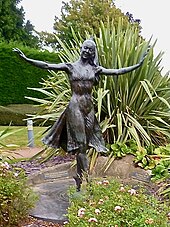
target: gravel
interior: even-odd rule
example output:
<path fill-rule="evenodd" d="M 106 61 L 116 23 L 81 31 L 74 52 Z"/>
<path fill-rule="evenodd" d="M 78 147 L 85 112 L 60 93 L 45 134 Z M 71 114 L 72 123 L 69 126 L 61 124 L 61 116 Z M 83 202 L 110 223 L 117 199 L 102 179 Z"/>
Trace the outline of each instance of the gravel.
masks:
<path fill-rule="evenodd" d="M 65 224 L 54 223 L 41 220 L 34 218 L 29 216 L 28 218 L 20 223 L 19 224 L 17 227 L 63 227 L 64 225 Z"/>
<path fill-rule="evenodd" d="M 42 158 L 35 159 L 33 160 L 25 161 L 21 161 L 13 164 L 13 167 L 20 168 L 24 169 L 26 174 L 29 176 L 30 175 L 37 172 L 42 170 L 42 169 L 63 163 L 69 162 L 74 160 L 76 158 L 72 155 L 69 155 L 65 156 L 55 156 L 44 162 L 44 159 Z"/>

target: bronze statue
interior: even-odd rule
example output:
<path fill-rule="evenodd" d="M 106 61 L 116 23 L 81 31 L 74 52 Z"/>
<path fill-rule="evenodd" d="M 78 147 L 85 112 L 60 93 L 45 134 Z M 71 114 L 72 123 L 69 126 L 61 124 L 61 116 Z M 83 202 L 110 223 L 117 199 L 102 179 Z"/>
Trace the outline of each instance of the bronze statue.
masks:
<path fill-rule="evenodd" d="M 60 117 L 53 126 L 47 135 L 43 139 L 44 144 L 54 148 L 65 147 L 67 152 L 72 152 L 76 154 L 77 166 L 77 175 L 75 179 L 77 187 L 77 191 L 80 191 L 81 186 L 82 182 L 83 173 L 88 174 L 88 162 L 86 153 L 87 149 L 91 147 L 95 149 L 99 152 L 107 152 L 101 130 L 97 121 L 92 100 L 92 89 L 95 84 L 100 78 L 100 74 L 109 75 L 119 75 L 127 73 L 136 69 L 140 67 L 146 55 L 145 53 L 141 60 L 138 64 L 132 66 L 119 69 L 107 69 L 103 67 L 98 65 L 97 60 L 97 51 L 95 43 L 93 40 L 89 39 L 82 44 L 80 58 L 76 62 L 70 63 L 65 63 L 53 64 L 28 58 L 17 48 L 12 49 L 18 53 L 21 58 L 33 65 L 44 69 L 58 71 L 65 71 L 68 75 L 72 92 L 72 96 L 70 101 L 67 107 Z"/>

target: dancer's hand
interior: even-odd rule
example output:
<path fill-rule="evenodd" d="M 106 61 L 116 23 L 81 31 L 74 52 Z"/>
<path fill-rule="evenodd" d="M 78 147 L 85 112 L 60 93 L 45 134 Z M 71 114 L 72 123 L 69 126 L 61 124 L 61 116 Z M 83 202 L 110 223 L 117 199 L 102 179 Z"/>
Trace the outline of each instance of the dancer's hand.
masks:
<path fill-rule="evenodd" d="M 18 48 L 13 48 L 13 51 L 17 53 L 17 55 L 18 53 L 20 57 L 24 59 L 26 59 L 26 57 L 24 53 Z"/>
<path fill-rule="evenodd" d="M 146 51 L 145 51 L 139 62 L 140 66 L 141 65 L 147 56 L 150 50 L 150 46 L 149 45 Z"/>

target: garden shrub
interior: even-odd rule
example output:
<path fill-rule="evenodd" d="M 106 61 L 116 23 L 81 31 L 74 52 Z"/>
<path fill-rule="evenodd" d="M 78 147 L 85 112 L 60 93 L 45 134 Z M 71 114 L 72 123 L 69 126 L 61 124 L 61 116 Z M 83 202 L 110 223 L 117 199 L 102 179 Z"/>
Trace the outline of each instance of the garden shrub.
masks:
<path fill-rule="evenodd" d="M 23 219 L 27 216 L 29 211 L 34 206 L 36 199 L 37 201 L 37 196 L 33 193 L 32 189 L 28 186 L 27 181 L 27 180 L 23 171 L 20 172 L 13 169 L 9 166 L 7 162 L 0 162 L 0 227 L 12 227 L 16 225 Z"/>
<path fill-rule="evenodd" d="M 9 43 L 1 42 L 0 45 L 0 87 L 1 95 L 0 104 L 5 106 L 11 104 L 33 103 L 34 102 L 26 99 L 25 100 L 25 96 L 34 96 L 38 98 L 43 98 L 44 96 L 40 93 L 26 89 L 29 87 L 41 87 L 40 82 L 42 82 L 42 78 L 47 77 L 48 71 L 37 68 L 21 60 L 12 49 L 16 47 L 20 48 L 28 57 L 32 58 L 56 63 L 60 62 L 57 54 L 53 52 L 52 54 L 48 51 L 42 51 L 25 47 L 17 43 Z"/>
<path fill-rule="evenodd" d="M 127 185 L 125 186 L 114 180 L 109 181 L 107 179 L 100 181 L 94 181 L 87 187 L 87 191 L 82 190 L 81 194 L 77 194 L 74 188 L 70 189 L 70 206 L 68 210 L 68 223 L 65 225 L 68 227 L 80 226 L 78 227 L 94 226 L 103 227 L 103 226 L 126 227 L 143 227 L 147 226 L 162 227 L 166 227 L 168 222 L 168 208 L 165 204 L 161 203 L 147 192 L 143 189 L 138 189 L 136 190 Z"/>
<path fill-rule="evenodd" d="M 1 115 L 0 121 L 0 125 L 3 126 L 9 125 L 20 126 L 25 126 L 27 125 L 27 121 L 26 120 L 28 117 L 28 115 L 31 115 L 36 113 L 40 111 L 41 111 L 41 107 L 36 106 L 31 104 L 18 104 L 16 105 L 10 105 L 3 107 L 5 106 L 0 106 L 0 117 Z M 33 124 L 35 125 L 39 125 L 40 123 L 40 121 L 37 121 Z"/>
<path fill-rule="evenodd" d="M 26 125 L 26 122 L 23 120 L 26 119 L 26 115 L 21 113 L 16 112 L 8 108 L 1 106 L 0 107 L 0 115 L 1 113 L 0 124 L 1 126 L 8 125 L 13 124 L 11 125 L 19 126 Z"/>

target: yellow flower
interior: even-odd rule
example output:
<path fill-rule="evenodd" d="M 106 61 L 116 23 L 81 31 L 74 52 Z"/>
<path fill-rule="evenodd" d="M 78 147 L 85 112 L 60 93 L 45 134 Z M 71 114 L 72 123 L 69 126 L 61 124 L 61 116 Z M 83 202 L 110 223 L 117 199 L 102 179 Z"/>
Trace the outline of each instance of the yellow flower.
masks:
<path fill-rule="evenodd" d="M 101 198 L 98 203 L 99 204 L 103 204 L 104 202 L 103 198 L 102 200 Z"/>
<path fill-rule="evenodd" d="M 125 188 L 122 186 L 121 185 L 120 190 L 121 192 L 125 192 Z"/>
<path fill-rule="evenodd" d="M 90 201 L 89 204 L 91 206 L 95 205 L 95 202 L 94 201 Z"/>
<path fill-rule="evenodd" d="M 145 223 L 148 224 L 153 224 L 154 222 L 155 221 L 151 218 L 149 218 L 145 220 Z"/>

